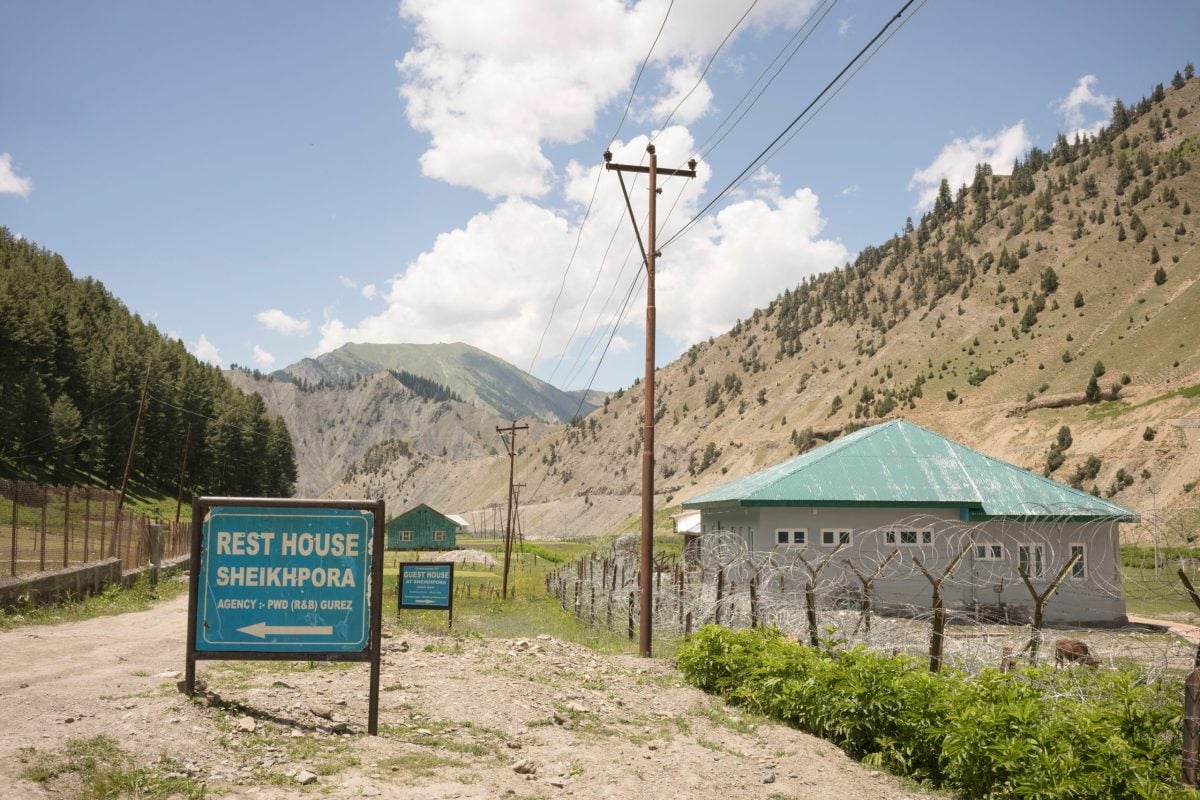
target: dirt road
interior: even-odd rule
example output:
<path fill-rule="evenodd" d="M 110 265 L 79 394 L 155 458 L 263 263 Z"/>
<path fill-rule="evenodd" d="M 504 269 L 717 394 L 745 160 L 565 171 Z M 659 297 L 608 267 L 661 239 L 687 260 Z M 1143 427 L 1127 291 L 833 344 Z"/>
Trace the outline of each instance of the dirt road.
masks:
<path fill-rule="evenodd" d="M 0 633 L 0 785 L 3 798 L 71 798 L 80 794 L 79 776 L 68 773 L 40 784 L 22 777 L 32 762 L 61 755 L 69 741 L 107 734 L 149 771 L 189 777 L 212 797 L 277 799 L 309 796 L 405 798 L 711 798 L 716 792 L 725 800 L 757 798 L 916 798 L 890 777 L 864 768 L 827 743 L 782 726 L 750 718 L 685 685 L 668 662 L 597 655 L 582 647 L 540 635 L 517 641 L 411 635 L 386 624 L 379 737 L 365 736 L 367 666 L 201 662 L 210 697 L 190 702 L 175 690 L 184 659 L 186 597 L 144 612 Z"/>

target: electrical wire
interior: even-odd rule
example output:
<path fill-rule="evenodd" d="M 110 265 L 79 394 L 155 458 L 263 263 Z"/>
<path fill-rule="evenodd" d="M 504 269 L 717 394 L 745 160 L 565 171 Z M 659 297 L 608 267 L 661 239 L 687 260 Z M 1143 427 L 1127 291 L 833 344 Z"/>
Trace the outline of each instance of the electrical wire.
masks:
<path fill-rule="evenodd" d="M 10 460 L 15 462 L 37 458 L 71 450 L 79 447 L 82 441 L 68 445 L 39 453 L 28 454 L 12 457 Z M 132 411 L 97 433 L 101 433 L 110 431 L 123 423 L 136 416 L 136 411 Z M 82 433 L 80 438 L 94 438 L 93 433 Z"/>
<path fill-rule="evenodd" d="M 725 36 L 709 58 L 703 70 L 694 85 L 678 102 L 664 121 L 659 127 L 658 132 L 651 136 L 649 143 L 652 144 L 667 126 L 682 106 L 702 83 L 719 54 L 743 23 L 757 4 L 759 0 L 752 0 L 746 10 Z"/>
<path fill-rule="evenodd" d="M 695 157 L 699 160 L 705 160 L 741 122 L 792 60 L 836 5 L 839 0 L 822 0 L 822 4 L 816 8 L 805 22 L 780 50 L 734 107 L 708 137 L 695 148 L 696 152 Z M 793 47 L 791 52 L 750 103 L 730 126 L 710 148 L 706 146 L 721 130 L 771 68 L 779 59 L 788 47 L 809 25 L 826 2 L 830 4 L 812 26 L 802 40 Z"/>
<path fill-rule="evenodd" d="M 888 30 L 917 0 L 907 0 L 895 15 L 891 16 L 879 31 L 872 38 L 805 107 L 782 131 L 773 138 L 747 166 L 702 208 L 677 232 L 661 245 L 663 249 L 689 230 L 716 207 L 746 176 L 759 167 L 775 146 L 786 137 L 800 122 L 822 99 L 857 63 L 884 35 Z"/>
<path fill-rule="evenodd" d="M 552 324 L 558 305 L 561 300 L 569 274 L 579 250 L 584 230 L 596 198 L 603 170 L 599 170 L 589 200 L 578 229 L 572 253 L 564 270 L 562 279 L 545 326 L 543 330 L 527 371 L 532 374 L 549 330 Z M 662 21 L 637 73 L 622 116 L 610 141 L 609 147 L 616 141 L 629 113 L 638 86 L 651 57 L 661 37 L 671 13 L 675 0 L 670 0 Z"/>
<path fill-rule="evenodd" d="M 270 433 L 265 434 L 250 428 L 232 424 L 190 409 L 183 408 L 155 395 L 149 394 L 148 398 L 186 414 L 215 423 L 226 428 L 231 428 L 240 432 L 265 438 L 269 438 Z"/>

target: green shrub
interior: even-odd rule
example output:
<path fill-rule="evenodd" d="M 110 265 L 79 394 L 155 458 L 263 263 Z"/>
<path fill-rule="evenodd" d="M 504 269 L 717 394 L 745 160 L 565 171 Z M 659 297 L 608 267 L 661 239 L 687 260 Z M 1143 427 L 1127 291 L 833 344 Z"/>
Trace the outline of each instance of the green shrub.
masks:
<path fill-rule="evenodd" d="M 928 673 L 925 662 L 905 656 L 891 657 L 861 647 L 835 653 L 798 644 L 772 628 L 732 631 L 708 625 L 684 642 L 676 660 L 688 681 L 727 700 L 829 740 L 867 763 L 947 789 L 965 800 L 980 798 L 1164 798 L 1194 796 L 1174 786 L 1179 756 L 1180 687 L 1131 672 L 1030 667 L 1005 674 L 990 668 L 974 676 L 946 668 L 939 674 Z"/>

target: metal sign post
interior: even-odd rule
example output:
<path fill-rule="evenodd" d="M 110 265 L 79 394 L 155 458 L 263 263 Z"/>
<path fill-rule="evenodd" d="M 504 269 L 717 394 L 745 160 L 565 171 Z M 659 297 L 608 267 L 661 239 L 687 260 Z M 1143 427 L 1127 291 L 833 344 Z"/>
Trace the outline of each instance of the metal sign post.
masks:
<path fill-rule="evenodd" d="M 377 734 L 380 665 L 385 506 L 382 501 L 204 497 L 194 499 L 185 692 L 194 693 L 196 660 L 288 660 L 370 662 L 369 734 Z"/>
<path fill-rule="evenodd" d="M 453 626 L 453 586 L 454 562 L 403 562 L 398 577 L 398 610 L 445 610 L 449 612 L 448 628 Z"/>

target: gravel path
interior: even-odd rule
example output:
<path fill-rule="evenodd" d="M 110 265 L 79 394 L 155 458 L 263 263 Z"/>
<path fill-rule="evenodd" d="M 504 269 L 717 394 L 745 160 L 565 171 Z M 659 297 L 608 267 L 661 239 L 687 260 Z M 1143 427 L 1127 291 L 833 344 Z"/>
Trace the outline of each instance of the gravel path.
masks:
<path fill-rule="evenodd" d="M 386 623 L 379 737 L 365 736 L 367 666 L 230 662 L 200 662 L 210 696 L 190 703 L 174 687 L 183 666 L 187 600 L 184 596 L 145 612 L 0 633 L 0 784 L 5 798 L 78 797 L 78 780 L 69 775 L 37 785 L 21 775 L 38 753 L 59 754 L 69 740 L 107 734 L 145 767 L 191 777 L 208 787 L 210 797 L 275 799 L 314 796 L 341 798 L 710 798 L 715 791 L 726 800 L 757 798 L 919 798 L 891 777 L 864 768 L 827 743 L 783 726 L 748 717 L 685 685 L 667 661 L 598 655 L 580 646 L 542 636 L 516 641 L 412 635 Z"/>

